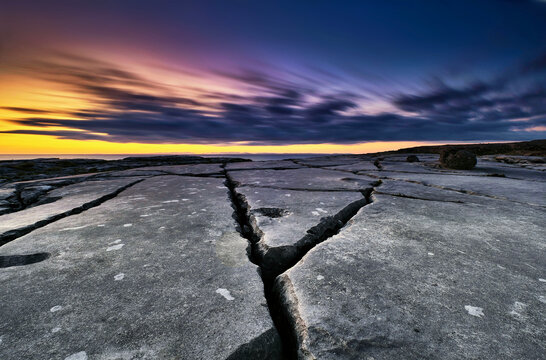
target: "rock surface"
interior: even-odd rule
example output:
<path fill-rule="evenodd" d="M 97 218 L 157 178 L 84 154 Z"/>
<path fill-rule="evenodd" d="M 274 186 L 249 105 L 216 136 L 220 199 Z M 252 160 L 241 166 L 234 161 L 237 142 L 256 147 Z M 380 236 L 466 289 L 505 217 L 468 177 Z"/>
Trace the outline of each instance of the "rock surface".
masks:
<path fill-rule="evenodd" d="M 137 178 L 97 181 L 88 181 L 67 186 L 47 192 L 43 192 L 39 203 L 33 207 L 29 207 L 19 211 L 0 216 L 0 246 L 8 241 L 14 236 L 19 236 L 27 231 L 33 230 L 34 226 L 48 223 L 69 215 L 76 211 L 82 211 L 89 207 L 95 206 L 106 200 L 128 186 L 143 179 Z M 51 190 L 50 186 L 44 185 L 45 190 Z"/>
<path fill-rule="evenodd" d="M 169 156 L 151 156 L 129 157 L 117 160 L 89 159 L 70 159 L 48 158 L 25 160 L 14 160 L 0 161 L 0 186 L 5 182 L 50 178 L 54 176 L 66 176 L 87 173 L 92 173 L 121 170 L 148 166 L 216 163 L 218 164 L 231 162 L 248 161 L 244 159 L 234 158 L 210 157 L 206 158 L 204 157 L 184 155 L 173 155 Z"/>
<path fill-rule="evenodd" d="M 521 180 L 503 177 L 477 176 L 462 174 L 451 174 L 449 175 L 441 174 L 400 173 L 396 172 L 384 171 L 378 174 L 378 178 L 389 179 L 420 184 L 427 186 L 439 188 L 449 191 L 453 191 L 463 193 L 470 193 L 479 196 L 509 200 L 518 203 L 525 203 L 546 206 L 546 197 L 537 195 L 543 193 L 546 189 L 546 183 L 542 181 Z"/>
<path fill-rule="evenodd" d="M 293 169 L 302 168 L 303 166 L 294 162 L 290 160 L 282 160 L 278 161 L 273 160 L 269 161 L 243 162 L 238 162 L 230 163 L 226 164 L 226 170 L 241 170 L 264 169 L 275 169 L 279 170 L 284 169 Z"/>
<path fill-rule="evenodd" d="M 265 187 L 289 190 L 326 191 L 345 191 L 349 190 L 358 191 L 362 190 L 368 187 L 377 180 L 373 178 L 365 175 L 348 174 L 345 172 L 327 169 L 311 168 L 303 168 L 301 169 L 277 170 L 259 170 L 237 171 L 230 172 L 233 181 L 241 185 L 256 187 Z"/>
<path fill-rule="evenodd" d="M 338 219 L 345 212 L 353 210 L 355 212 L 367 202 L 360 192 L 330 192 L 314 191 L 310 193 L 306 191 L 294 191 L 264 188 L 243 187 L 236 189 L 242 196 L 252 229 L 257 238 L 257 253 L 261 262 L 262 270 L 275 273 L 281 272 L 299 260 L 301 253 L 309 249 L 337 227 L 341 227 L 344 223 Z"/>
<path fill-rule="evenodd" d="M 413 199 L 375 194 L 375 201 L 361 210 L 339 234 L 312 249 L 301 262 L 279 277 L 277 284 L 283 301 L 291 305 L 288 310 L 299 327 L 299 356 L 303 359 L 420 359 L 424 358 L 445 359 L 539 359 L 544 352 L 545 320 L 544 285 L 540 280 L 544 273 L 544 227 L 545 211 L 496 200 L 484 199 L 478 203 L 456 203 Z"/>
<path fill-rule="evenodd" d="M 225 359 L 235 352 L 242 358 L 278 359 L 280 345 L 263 297 L 263 286 L 255 267 L 246 256 L 247 242 L 236 231 L 227 190 L 221 179 L 161 176 L 146 180 L 128 189 L 114 199 L 81 214 L 65 218 L 20 238 L 0 248 L 1 256 L 42 252 L 51 254 L 49 259 L 32 265 L 4 268 L 0 273 L 1 292 L 0 329 L 0 359 L 24 359 L 64 358 L 83 351 L 91 358 L 168 359 Z"/>
<path fill-rule="evenodd" d="M 148 161 L 135 168 L 108 166 L 96 173 L 19 182 L 4 181 L 0 189 L 0 293 L 0 359 L 428 359 L 541 359 L 546 351 L 546 263 L 543 258 L 546 248 L 546 170 L 540 157 L 487 155 L 479 158 L 474 170 L 442 169 L 437 154 L 416 154 L 420 162 L 407 162 L 408 152 L 395 154 L 326 156 L 306 159 L 254 162 L 230 162 L 224 159 L 181 165 Z"/>

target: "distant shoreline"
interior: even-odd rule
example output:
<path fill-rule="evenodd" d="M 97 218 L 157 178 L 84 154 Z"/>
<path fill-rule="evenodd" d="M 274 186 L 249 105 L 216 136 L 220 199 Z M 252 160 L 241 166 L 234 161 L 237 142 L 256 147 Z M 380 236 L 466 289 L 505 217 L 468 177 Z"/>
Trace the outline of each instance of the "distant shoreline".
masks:
<path fill-rule="evenodd" d="M 226 154 L 164 154 L 160 153 L 156 154 L 151 154 L 0 154 L 0 161 L 21 160 L 52 159 L 50 158 L 65 159 L 88 159 L 111 160 L 120 160 L 129 157 L 140 157 L 142 158 L 154 156 L 197 156 L 207 158 L 216 157 L 243 158 L 255 161 L 290 159 L 294 159 L 320 156 L 343 155 L 347 154 L 309 153 L 310 154 L 292 153 L 287 153 L 246 154 L 248 153 L 234 154 L 230 153 Z"/>
<path fill-rule="evenodd" d="M 30 160 L 51 158 L 64 159 L 86 159 L 119 160 L 129 157 L 176 156 L 197 156 L 207 158 L 215 157 L 238 158 L 243 158 L 255 161 L 293 159 L 325 156 L 366 155 L 391 154 L 394 153 L 439 153 L 442 149 L 449 148 L 456 148 L 467 149 L 474 152 L 478 155 L 489 155 L 496 154 L 538 156 L 546 156 L 546 139 L 528 141 L 512 142 L 476 143 L 433 145 L 421 146 L 381 152 L 356 154 L 348 153 L 230 153 L 208 154 L 173 153 L 127 154 L 0 154 L 0 161 L 15 160 Z"/>
<path fill-rule="evenodd" d="M 185 165 L 247 161 L 281 160 L 286 159 L 298 159 L 314 157 L 352 157 L 364 159 L 370 159 L 378 156 L 401 153 L 420 153 L 437 154 L 444 149 L 453 148 L 469 150 L 477 155 L 499 155 L 546 156 L 546 140 L 536 140 L 524 142 L 510 143 L 468 144 L 417 147 L 373 154 L 240 154 L 236 156 L 190 155 L 106 155 L 102 157 L 95 155 L 73 155 L 76 157 L 64 157 L 52 155 L 35 155 L 39 158 L 32 158 L 32 154 L 25 159 L 12 159 L 2 160 L 0 156 L 0 185 L 9 182 L 23 181 L 55 177 L 98 173 L 108 171 L 116 171 L 142 167 L 177 165 Z"/>

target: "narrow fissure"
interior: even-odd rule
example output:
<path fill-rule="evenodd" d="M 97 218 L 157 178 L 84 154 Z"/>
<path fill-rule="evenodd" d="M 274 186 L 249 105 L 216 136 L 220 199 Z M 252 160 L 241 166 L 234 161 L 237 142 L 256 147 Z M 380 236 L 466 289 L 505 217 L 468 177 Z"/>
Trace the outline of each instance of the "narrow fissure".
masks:
<path fill-rule="evenodd" d="M 471 190 L 457 189 L 439 185 L 431 184 L 419 181 L 406 179 L 393 178 L 385 176 L 379 176 L 366 173 L 365 175 L 373 178 L 386 180 L 399 181 L 416 184 L 424 186 L 438 189 L 442 190 L 455 192 L 467 195 L 482 197 L 498 200 L 508 201 L 511 202 L 530 206 L 534 206 L 542 208 L 546 208 L 546 206 L 538 204 L 528 203 L 506 198 L 505 197 L 489 195 L 472 191 Z"/>
<path fill-rule="evenodd" d="M 321 193 L 328 192 L 361 192 L 361 190 L 357 189 L 349 189 L 351 188 L 346 189 L 342 188 L 334 189 L 324 189 L 316 188 L 318 189 L 306 188 L 297 188 L 278 186 L 263 185 L 251 184 L 243 184 L 245 185 L 240 185 L 245 187 L 260 188 L 279 190 L 295 191 L 314 192 L 323 192 Z"/>
<path fill-rule="evenodd" d="M 296 264 L 314 247 L 318 244 L 337 234 L 360 209 L 373 201 L 371 196 L 375 187 L 381 185 L 381 179 L 375 183 L 371 187 L 361 191 L 364 198 L 348 205 L 337 214 L 323 221 L 316 226 L 308 230 L 307 235 L 294 246 L 288 257 L 281 258 L 285 253 L 279 258 L 274 254 L 267 260 L 260 249 L 261 232 L 253 222 L 248 203 L 243 195 L 237 192 L 238 183 L 231 178 L 224 166 L 225 184 L 229 191 L 229 195 L 234 211 L 233 215 L 238 224 L 238 230 L 243 237 L 249 241 L 248 257 L 251 262 L 259 267 L 262 280 L 264 284 L 264 293 L 271 317 L 281 339 L 283 359 L 297 359 L 298 353 L 298 334 L 288 306 L 282 300 L 275 286 L 275 281 L 279 275 L 288 270 Z"/>
<path fill-rule="evenodd" d="M 427 201 L 446 202 L 451 203 L 464 204 L 464 202 L 463 201 L 455 200 L 446 200 L 434 199 L 419 197 L 404 194 L 400 193 L 389 193 L 378 191 L 375 193 L 389 196 L 405 198 L 419 200 Z"/>
<path fill-rule="evenodd" d="M 13 195 L 5 199 L 8 203 L 8 208 L 0 212 L 1 215 L 17 212 L 35 206 L 54 202 L 60 199 L 60 197 L 53 197 L 47 198 L 48 194 L 55 190 L 87 180 L 89 178 L 78 178 L 74 179 L 56 180 L 58 182 L 51 183 L 52 179 L 43 179 L 43 181 L 37 181 L 33 182 L 16 184 L 16 188 Z M 28 192 L 30 193 L 23 196 L 24 192 Z"/>
<path fill-rule="evenodd" d="M 119 188 L 113 192 L 105 195 L 99 198 L 86 203 L 80 206 L 59 214 L 54 215 L 46 219 L 37 222 L 31 225 L 16 229 L 10 230 L 1 234 L 0 235 L 0 246 L 2 246 L 37 229 L 45 226 L 51 223 L 66 217 L 77 214 L 89 209 L 100 205 L 106 201 L 115 197 L 128 188 L 144 180 L 143 178 Z"/>
<path fill-rule="evenodd" d="M 314 165 L 302 162 L 302 161 L 295 159 L 290 160 L 295 164 L 309 168 L 315 168 L 329 170 L 337 170 L 339 169 L 329 169 L 332 167 L 340 166 L 339 164 L 325 165 Z M 360 162 L 364 160 L 362 159 L 355 159 L 355 161 L 350 163 L 346 163 L 342 165 L 352 165 Z M 343 171 L 344 170 L 339 170 L 341 171 Z"/>
<path fill-rule="evenodd" d="M 280 166 L 278 167 L 267 167 L 259 168 L 261 167 L 255 168 L 242 168 L 230 169 L 227 171 L 234 172 L 244 171 L 271 170 L 277 171 L 284 170 L 296 170 L 301 168 L 293 167 L 284 167 Z"/>
<path fill-rule="evenodd" d="M 52 203 L 63 197 L 47 197 L 53 191 L 67 186 L 90 181 L 98 181 L 111 180 L 119 178 L 126 178 L 137 177 L 138 175 L 126 175 L 110 176 L 111 172 L 104 172 L 91 175 L 68 179 L 61 179 L 57 180 L 53 178 L 38 180 L 31 182 L 18 184 L 13 194 L 5 199 L 7 208 L 0 210 L 0 215 L 4 215 L 21 211 L 31 207 Z M 224 175 L 220 172 L 197 174 L 178 174 L 160 170 L 153 170 L 163 174 L 160 174 L 145 176 L 146 178 L 159 176 L 170 175 L 180 176 L 199 177 L 224 178 Z M 23 196 L 24 191 L 32 191 L 34 188 L 34 193 Z M 41 190 L 35 188 L 41 186 L 50 188 Z M 49 183 L 52 181 L 59 181 L 56 183 Z M 137 168 L 127 170 L 139 170 Z"/>

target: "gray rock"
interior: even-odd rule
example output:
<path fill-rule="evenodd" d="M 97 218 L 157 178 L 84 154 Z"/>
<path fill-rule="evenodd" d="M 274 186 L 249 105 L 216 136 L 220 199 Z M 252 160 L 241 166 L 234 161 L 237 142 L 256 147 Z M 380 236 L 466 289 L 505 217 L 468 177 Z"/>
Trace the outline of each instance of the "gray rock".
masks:
<path fill-rule="evenodd" d="M 0 359 L 62 359 L 84 351 L 90 359 L 224 359 L 228 358 L 279 359 L 280 345 L 263 297 L 263 286 L 255 267 L 247 258 L 247 241 L 237 233 L 227 192 L 222 179 L 161 176 L 145 180 L 99 206 L 43 227 L 0 248 L 0 256 L 39 253 L 50 253 L 49 259 L 29 265 L 0 269 L 0 315 Z"/>
<path fill-rule="evenodd" d="M 450 170 L 439 168 L 435 162 L 425 162 L 423 161 L 410 163 L 406 162 L 401 162 L 387 161 L 385 160 L 381 162 L 382 171 L 390 171 L 403 172 L 416 173 L 451 174 L 455 172 L 455 170 Z"/>
<path fill-rule="evenodd" d="M 98 174 L 3 185 L 0 189 L 0 208 L 13 206 L 12 199 L 23 196 L 30 202 L 27 209 L 0 217 L 0 224 L 9 218 L 10 229 L 21 220 L 31 224 L 27 235 L 20 233 L 0 249 L 0 359 L 119 359 L 282 359 L 280 342 L 303 359 L 539 359 L 544 352 L 546 267 L 543 257 L 546 234 L 546 177 L 535 158 L 515 157 L 505 160 L 482 156 L 473 171 L 441 168 L 435 154 L 419 154 L 420 162 L 407 163 L 405 153 L 372 156 L 329 156 L 291 161 L 274 161 L 165 166 L 105 172 Z M 92 206 L 76 206 L 89 199 Z"/>
<path fill-rule="evenodd" d="M 221 162 L 217 164 L 207 164 L 185 165 L 158 166 L 145 167 L 134 169 L 134 171 L 156 171 L 165 173 L 169 174 L 188 175 L 204 175 L 221 174 L 223 170 Z"/>
<path fill-rule="evenodd" d="M 290 190 L 309 190 L 344 191 L 348 190 L 359 191 L 369 187 L 378 180 L 367 176 L 350 174 L 340 171 L 312 168 L 303 168 L 301 169 L 279 170 L 259 170 L 237 171 L 230 172 L 231 177 L 237 184 L 259 187 L 269 187 L 280 188 Z"/>
<path fill-rule="evenodd" d="M 496 174 L 503 175 L 506 177 L 524 180 L 542 181 L 546 181 L 546 172 L 538 170 L 534 168 L 530 167 L 522 167 L 515 165 L 506 164 L 488 160 L 489 159 L 480 158 L 476 167 L 473 171 L 481 173 L 491 176 L 492 174 Z"/>
<path fill-rule="evenodd" d="M 475 196 L 453 191 L 448 191 L 438 188 L 427 186 L 417 183 L 411 183 L 400 181 L 386 180 L 382 180 L 382 184 L 376 188 L 375 193 L 407 198 L 424 200 L 460 203 L 480 203 L 484 199 L 481 197 Z"/>
<path fill-rule="evenodd" d="M 6 214 L 0 216 L 0 245 L 20 232 L 30 231 L 34 227 L 57 219 L 61 216 L 79 208 L 83 211 L 83 207 L 90 206 L 95 202 L 140 179 L 138 178 L 130 178 L 126 179 L 120 179 L 100 181 L 89 181 L 66 186 L 58 189 L 53 190 L 42 200 L 43 204 L 27 208 L 23 210 Z"/>
<path fill-rule="evenodd" d="M 118 171 L 115 171 L 100 173 L 93 176 L 93 179 L 103 179 L 121 177 L 131 177 L 135 176 L 146 177 L 164 175 L 167 173 L 163 171 L 153 170 L 140 169 L 130 169 Z"/>
<path fill-rule="evenodd" d="M 398 154 L 388 154 L 382 155 L 382 157 L 385 161 L 394 162 L 407 162 L 407 158 L 410 156 L 418 156 L 418 158 L 422 161 L 429 162 L 438 160 L 438 155 L 434 154 L 420 153 L 400 153 Z"/>
<path fill-rule="evenodd" d="M 312 167 L 324 167 L 346 165 L 353 164 L 358 162 L 362 160 L 362 155 L 332 155 L 330 156 L 323 156 L 300 159 L 295 160 L 297 163 Z"/>
<path fill-rule="evenodd" d="M 409 155 L 408 157 L 407 155 L 406 161 L 411 163 L 414 162 L 419 162 L 419 158 L 415 155 Z"/>
<path fill-rule="evenodd" d="M 293 191 L 263 188 L 242 187 L 237 188 L 237 192 L 243 196 L 253 232 L 257 237 L 257 253 L 262 263 L 262 270 L 274 273 L 279 273 L 296 262 L 302 252 L 306 251 L 324 238 L 328 233 L 341 225 L 338 219 L 348 205 L 353 204 L 355 212 L 367 202 L 361 192 L 347 192 Z"/>
<path fill-rule="evenodd" d="M 329 167 L 329 169 L 336 170 L 340 170 L 352 172 L 365 171 L 376 171 L 377 167 L 373 165 L 372 161 L 368 159 L 369 160 L 360 161 L 352 164 L 335 166 Z"/>
<path fill-rule="evenodd" d="M 545 211 L 503 201 L 482 198 L 482 204 L 461 204 L 418 200 L 377 194 L 374 203 L 363 208 L 339 234 L 313 248 L 298 264 L 277 279 L 277 291 L 288 312 L 288 316 L 297 335 L 300 359 L 477 359 L 537 359 L 542 357 L 546 324 L 542 315 L 546 309 L 541 278 L 546 270 L 542 254 L 546 235 L 544 225 Z"/>
<path fill-rule="evenodd" d="M 506 199 L 514 202 L 530 204 L 542 206 L 546 206 L 546 197 L 536 195 L 546 193 L 546 182 L 521 180 L 508 178 L 481 176 L 466 176 L 462 174 L 453 175 L 437 174 L 402 173 L 398 172 L 382 171 L 379 175 L 384 178 L 389 179 L 395 179 L 407 182 L 414 182 L 437 188 L 501 199 Z"/>
<path fill-rule="evenodd" d="M 471 170 L 477 164 L 476 155 L 468 151 L 464 150 L 458 150 L 454 149 L 452 150 L 443 150 L 440 154 L 440 162 L 443 167 L 452 169 Z"/>
<path fill-rule="evenodd" d="M 220 164 L 238 161 L 247 161 L 243 159 L 212 157 L 205 158 L 197 156 L 177 155 L 164 155 L 160 156 L 140 156 L 108 161 L 99 159 L 61 159 L 53 158 L 45 159 L 19 160 L 0 161 L 0 183 L 4 180 L 11 181 L 31 180 L 49 178 L 56 176 L 67 176 L 79 174 L 87 174 L 146 167 L 151 166 L 185 165 L 192 164 L 208 164 L 215 163 Z"/>
<path fill-rule="evenodd" d="M 471 171 L 465 170 L 447 169 L 440 167 L 436 157 L 435 159 L 423 159 L 420 154 L 421 161 L 417 163 L 411 163 L 388 160 L 383 160 L 381 163 L 383 171 L 413 173 L 423 173 L 443 175 L 483 176 L 505 175 L 503 177 L 525 180 L 542 181 L 546 181 L 546 173 L 532 168 L 525 168 L 515 165 L 496 162 L 491 160 L 486 157 L 480 157 L 475 168 Z M 361 170 L 356 167 L 352 168 L 363 175 L 370 174 L 376 176 L 383 175 L 376 172 L 377 169 L 370 163 L 371 167 Z"/>
<path fill-rule="evenodd" d="M 226 166 L 226 170 L 238 170 L 261 169 L 291 169 L 302 168 L 303 166 L 296 163 L 290 160 L 273 160 L 269 161 L 262 161 L 242 162 L 238 162 L 228 163 Z"/>
<path fill-rule="evenodd" d="M 11 185 L 12 186 L 5 185 L 1 187 L 0 188 L 0 199 L 5 199 L 11 196 L 15 193 L 15 186 Z"/>

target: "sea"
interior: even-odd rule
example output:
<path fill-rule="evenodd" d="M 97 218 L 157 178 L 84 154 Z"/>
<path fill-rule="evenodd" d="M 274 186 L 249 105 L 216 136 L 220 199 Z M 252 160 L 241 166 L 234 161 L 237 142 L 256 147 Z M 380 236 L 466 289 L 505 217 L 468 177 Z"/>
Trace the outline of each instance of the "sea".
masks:
<path fill-rule="evenodd" d="M 122 159 L 128 157 L 142 157 L 166 155 L 183 155 L 209 157 L 233 157 L 249 159 L 255 161 L 257 161 L 291 159 L 297 159 L 320 156 L 332 154 L 305 154 L 299 153 L 295 154 L 287 153 L 255 154 L 249 153 L 225 154 L 173 154 L 168 154 L 97 154 L 0 154 L 0 161 L 11 160 L 24 160 L 42 158 L 77 159 L 93 159 L 116 160 Z"/>

